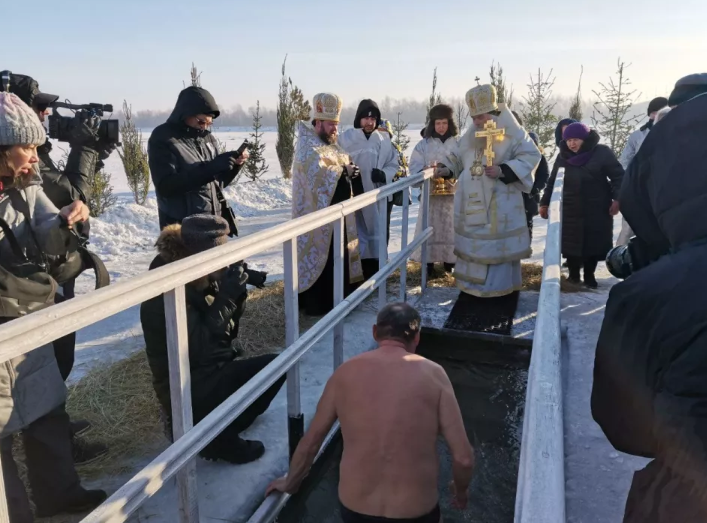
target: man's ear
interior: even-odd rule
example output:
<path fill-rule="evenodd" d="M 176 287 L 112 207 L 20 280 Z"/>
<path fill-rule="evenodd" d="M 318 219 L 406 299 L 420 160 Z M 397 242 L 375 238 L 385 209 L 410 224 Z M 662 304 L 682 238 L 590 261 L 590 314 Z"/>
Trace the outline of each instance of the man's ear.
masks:
<path fill-rule="evenodd" d="M 377 334 L 377 325 L 374 324 L 372 328 L 372 332 L 374 340 L 378 341 Z"/>

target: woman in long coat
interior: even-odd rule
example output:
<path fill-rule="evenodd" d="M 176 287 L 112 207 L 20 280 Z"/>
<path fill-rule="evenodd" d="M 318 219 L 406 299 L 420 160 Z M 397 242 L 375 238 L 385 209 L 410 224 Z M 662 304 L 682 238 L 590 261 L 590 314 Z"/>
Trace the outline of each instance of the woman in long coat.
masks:
<path fill-rule="evenodd" d="M 619 211 L 618 196 L 624 172 L 623 168 L 613 152 L 608 146 L 599 143 L 600 137 L 597 132 L 580 123 L 572 123 L 564 130 L 560 150 L 541 202 L 540 215 L 547 219 L 547 212 L 558 169 L 565 168 L 563 192 L 562 240 L 562 255 L 567 258 L 570 282 L 580 283 L 580 270 L 584 269 L 584 284 L 591 288 L 598 288 L 595 273 L 598 262 L 604 259 L 613 245 L 613 218 Z"/>

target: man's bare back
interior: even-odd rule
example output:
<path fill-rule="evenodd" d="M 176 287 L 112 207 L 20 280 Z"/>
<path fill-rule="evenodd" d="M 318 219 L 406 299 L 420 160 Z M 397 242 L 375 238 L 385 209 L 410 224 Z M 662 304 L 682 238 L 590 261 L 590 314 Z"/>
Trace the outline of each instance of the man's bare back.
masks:
<path fill-rule="evenodd" d="M 442 393 L 441 376 L 445 372 L 436 364 L 396 346 L 381 348 L 354 358 L 342 366 L 334 379 L 335 404 L 344 440 L 344 452 L 340 467 L 339 496 L 344 506 L 356 512 L 392 518 L 416 517 L 431 511 L 438 504 L 438 462 L 436 443 L 439 430 L 439 410 Z"/>
<path fill-rule="evenodd" d="M 451 383 L 441 366 L 414 354 L 420 338 L 420 320 L 418 312 L 405 303 L 388 305 L 379 314 L 373 332 L 380 348 L 351 359 L 340 367 L 328 381 L 311 424 L 293 456 L 289 475 L 272 482 L 267 491 L 295 492 L 308 472 L 324 438 L 336 420 L 340 420 L 344 451 L 340 467 L 339 493 L 344 522 L 364 521 L 367 516 L 439 523 L 437 437 L 441 434 L 448 443 L 452 458 L 454 504 L 462 509 L 467 504 L 467 492 L 474 465 L 473 449 L 469 443 Z"/>

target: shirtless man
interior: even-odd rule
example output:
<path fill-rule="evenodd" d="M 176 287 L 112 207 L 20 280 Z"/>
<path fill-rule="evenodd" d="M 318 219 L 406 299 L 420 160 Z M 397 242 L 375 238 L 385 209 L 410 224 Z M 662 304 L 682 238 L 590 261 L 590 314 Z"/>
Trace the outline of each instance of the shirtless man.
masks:
<path fill-rule="evenodd" d="M 379 346 L 376 350 L 358 356 L 343 364 L 328 381 L 310 426 L 294 453 L 288 475 L 274 481 L 267 489 L 266 496 L 275 491 L 295 493 L 306 476 L 325 437 L 338 417 L 344 442 L 344 450 L 340 468 L 339 496 L 343 521 L 349 523 L 365 521 L 392 522 L 437 523 L 442 520 L 438 500 L 438 460 L 435 441 L 440 433 L 447 440 L 453 460 L 452 494 L 456 508 L 464 508 L 467 503 L 467 492 L 474 466 L 474 453 L 468 439 L 451 383 L 442 367 L 414 353 L 419 342 L 421 322 L 418 312 L 406 303 L 389 304 L 381 310 L 373 327 L 373 335 Z"/>

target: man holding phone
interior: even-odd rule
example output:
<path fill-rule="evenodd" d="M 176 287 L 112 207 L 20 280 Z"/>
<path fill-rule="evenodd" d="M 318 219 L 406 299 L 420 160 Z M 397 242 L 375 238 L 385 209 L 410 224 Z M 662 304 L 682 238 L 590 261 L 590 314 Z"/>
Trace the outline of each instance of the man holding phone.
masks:
<path fill-rule="evenodd" d="M 149 166 L 157 197 L 160 225 L 161 229 L 171 224 L 180 223 L 188 216 L 204 213 L 223 217 L 229 222 L 230 236 L 237 235 L 235 218 L 223 194 L 223 189 L 233 182 L 249 155 L 245 142 L 237 151 L 219 153 L 217 140 L 210 131 L 213 120 L 219 117 L 220 111 L 212 95 L 201 87 L 190 86 L 181 91 L 173 111 L 167 122 L 157 127 L 153 132 L 148 142 Z"/>

